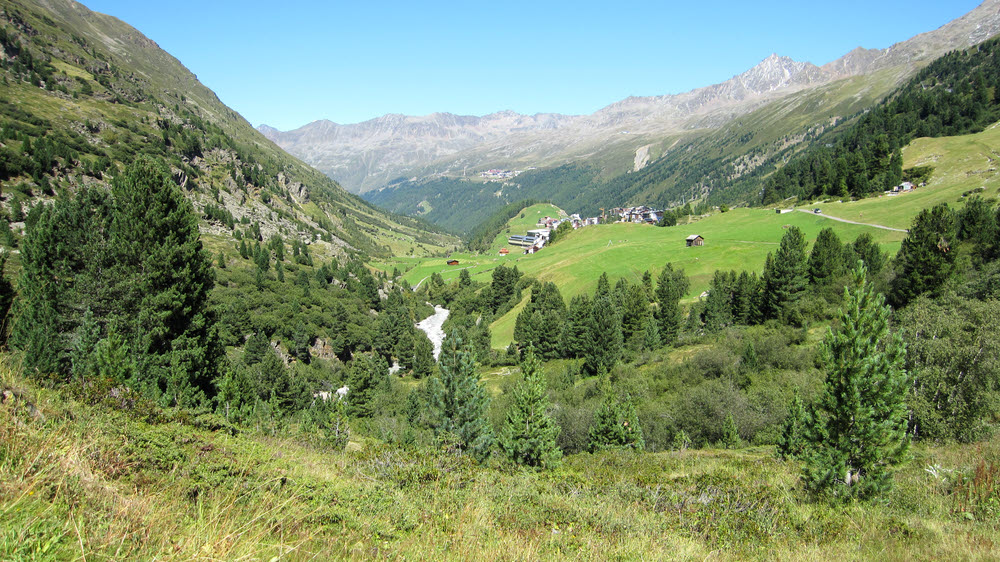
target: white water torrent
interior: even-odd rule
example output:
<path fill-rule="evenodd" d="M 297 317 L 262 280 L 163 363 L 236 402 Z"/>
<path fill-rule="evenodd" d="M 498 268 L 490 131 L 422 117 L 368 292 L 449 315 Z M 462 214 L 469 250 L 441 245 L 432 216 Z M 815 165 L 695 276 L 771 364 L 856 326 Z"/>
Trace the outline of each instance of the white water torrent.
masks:
<path fill-rule="evenodd" d="M 434 310 L 434 314 L 417 323 L 416 327 L 425 332 L 433 345 L 433 356 L 436 361 L 439 358 L 445 336 L 443 325 L 450 313 L 448 309 L 435 305 Z"/>

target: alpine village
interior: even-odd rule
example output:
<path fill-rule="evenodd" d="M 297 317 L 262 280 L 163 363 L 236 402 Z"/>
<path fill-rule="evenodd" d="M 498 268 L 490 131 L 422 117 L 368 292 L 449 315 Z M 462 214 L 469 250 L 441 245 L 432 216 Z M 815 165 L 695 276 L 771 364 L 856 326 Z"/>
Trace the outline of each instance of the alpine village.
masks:
<path fill-rule="evenodd" d="M 885 49 L 856 49 L 822 68 L 775 55 L 730 81 L 683 94 L 625 100 L 591 115 L 531 117 L 506 112 L 480 118 L 386 116 L 375 123 L 336 125 L 337 135 L 252 126 L 168 53 L 127 23 L 70 0 L 0 0 L 0 560 L 1000 560 L 1000 38 L 1000 0 L 988 0 L 963 17 Z"/>

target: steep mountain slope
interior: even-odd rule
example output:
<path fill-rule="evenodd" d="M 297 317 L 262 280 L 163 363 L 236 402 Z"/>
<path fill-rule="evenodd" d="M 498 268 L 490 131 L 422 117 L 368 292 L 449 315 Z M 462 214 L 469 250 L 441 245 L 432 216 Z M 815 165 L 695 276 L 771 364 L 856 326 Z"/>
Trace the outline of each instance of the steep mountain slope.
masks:
<path fill-rule="evenodd" d="M 399 249 L 446 246 L 455 240 L 409 218 L 391 215 L 342 190 L 337 184 L 277 148 L 205 87 L 183 65 L 136 30 L 117 19 L 91 11 L 73 0 L 0 1 L 0 62 L 4 77 L 0 89 L 0 148 L 5 164 L 0 172 L 6 210 L 15 215 L 28 206 L 92 185 L 104 185 L 125 164 L 144 154 L 167 164 L 197 210 L 204 214 L 203 232 L 229 239 L 241 228 L 261 240 L 276 234 L 320 245 L 328 255 L 386 254 L 394 244 Z M 11 216 L 16 230 L 21 216 Z"/>
<path fill-rule="evenodd" d="M 852 76 L 877 74 L 894 68 L 899 78 L 947 51 L 976 44 L 1000 32 L 1000 0 L 987 0 L 977 9 L 945 26 L 884 49 L 857 49 L 822 67 L 773 55 L 746 72 L 720 84 L 677 95 L 627 98 L 586 116 L 541 115 L 525 116 L 505 111 L 480 118 L 440 113 L 422 117 L 387 116 L 354 125 L 342 125 L 320 120 L 286 133 L 262 125 L 261 130 L 272 140 L 356 192 L 367 192 L 402 176 L 424 178 L 440 174 L 459 176 L 493 167 L 520 168 L 562 165 L 578 159 L 599 158 L 602 175 L 614 175 L 661 155 L 652 144 L 693 129 L 715 129 L 774 100 L 807 89 L 812 89 Z M 607 169 L 606 160 L 614 161 L 613 169 Z"/>

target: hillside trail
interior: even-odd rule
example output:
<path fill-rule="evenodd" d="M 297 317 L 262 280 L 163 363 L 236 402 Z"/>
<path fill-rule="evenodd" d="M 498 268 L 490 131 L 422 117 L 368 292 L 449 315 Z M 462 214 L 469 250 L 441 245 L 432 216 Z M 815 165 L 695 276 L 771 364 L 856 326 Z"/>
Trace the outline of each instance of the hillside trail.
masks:
<path fill-rule="evenodd" d="M 808 213 L 814 214 L 817 216 L 829 219 L 847 223 L 894 231 L 905 233 L 909 231 L 905 229 L 900 229 L 883 225 L 854 221 L 821 213 L 817 214 L 807 209 L 797 209 L 798 211 Z"/>

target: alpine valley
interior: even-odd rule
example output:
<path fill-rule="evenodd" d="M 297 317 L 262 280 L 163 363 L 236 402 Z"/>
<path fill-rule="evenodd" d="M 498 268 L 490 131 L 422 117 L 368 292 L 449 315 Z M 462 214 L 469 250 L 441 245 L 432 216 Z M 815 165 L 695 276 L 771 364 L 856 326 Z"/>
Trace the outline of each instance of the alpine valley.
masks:
<path fill-rule="evenodd" d="M 302 560 L 331 559 L 506 560 L 996 560 L 1000 550 L 1000 0 L 989 0 L 962 18 L 884 50 L 858 49 L 820 68 L 775 55 L 729 81 L 682 94 L 621 100 L 591 115 L 388 116 L 351 126 L 318 121 L 290 133 L 253 127 L 174 58 L 133 27 L 72 0 L 0 0 L 0 560 Z"/>

